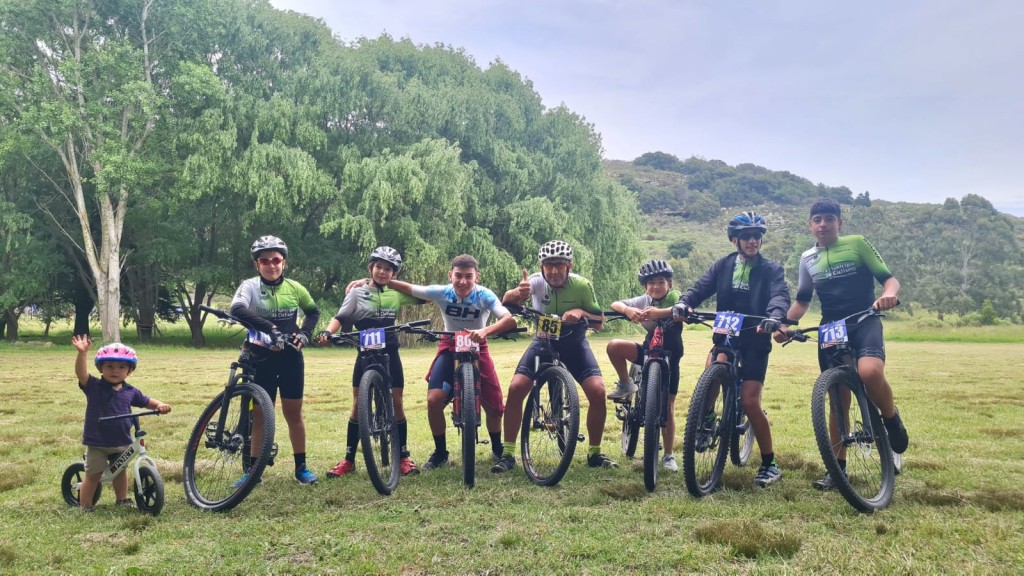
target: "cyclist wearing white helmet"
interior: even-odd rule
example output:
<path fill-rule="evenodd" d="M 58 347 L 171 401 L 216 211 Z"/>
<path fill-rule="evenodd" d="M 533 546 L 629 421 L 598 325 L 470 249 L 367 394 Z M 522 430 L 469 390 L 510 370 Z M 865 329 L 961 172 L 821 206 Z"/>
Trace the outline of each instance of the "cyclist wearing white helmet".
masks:
<path fill-rule="evenodd" d="M 739 349 L 742 356 L 740 403 L 749 420 L 759 447 L 762 461 L 754 480 L 756 486 L 765 487 L 779 480 L 782 475 L 774 453 L 770 424 L 761 406 L 761 398 L 771 350 L 771 334 L 779 329 L 791 302 L 789 290 L 782 266 L 763 257 L 760 250 L 767 227 L 764 217 L 748 210 L 737 215 L 728 223 L 727 236 L 737 250 L 714 262 L 694 286 L 685 292 L 676 308 L 677 315 L 682 316 L 712 296 L 716 296 L 718 310 L 768 317 L 756 326 L 756 331 L 741 332 Z M 745 319 L 743 328 L 755 328 L 751 319 Z M 722 335 L 715 334 L 715 344 L 721 344 L 724 340 Z M 709 353 L 706 366 L 713 360 Z"/>
<path fill-rule="evenodd" d="M 319 309 L 307 289 L 299 283 L 284 276 L 289 249 L 279 237 L 269 235 L 260 237 L 252 243 L 250 251 L 258 276 L 245 280 L 237 289 L 231 304 L 231 314 L 251 326 L 245 345 L 251 349 L 254 356 L 253 371 L 256 384 L 264 388 L 274 403 L 280 389 L 282 410 L 287 422 L 295 465 L 295 479 L 302 484 L 315 484 L 318 478 L 306 466 L 306 439 L 304 419 L 302 411 L 304 388 L 304 361 L 301 349 L 307 344 L 320 316 Z M 252 432 L 252 457 L 262 442 L 262 418 L 255 418 Z M 291 346 L 277 346 L 285 339 L 290 340 Z M 297 323 L 300 310 L 304 317 L 301 326 Z"/>
<path fill-rule="evenodd" d="M 573 264 L 573 250 L 566 241 L 552 240 L 542 245 L 537 253 L 541 271 L 530 275 L 524 269 L 521 284 L 503 294 L 503 303 L 518 304 L 532 297 L 531 307 L 547 314 L 557 314 L 567 324 L 561 339 L 554 343 L 561 359 L 581 386 L 588 400 L 586 423 L 590 443 L 587 462 L 590 467 L 614 467 L 618 465 L 600 451 L 606 417 L 605 386 L 601 371 L 586 339 L 586 325 L 580 322 L 587 318 L 602 323 L 604 318 L 593 288 L 589 280 L 572 272 Z M 534 359 L 542 349 L 542 344 L 535 339 L 527 349 L 518 366 L 509 387 L 504 418 L 504 444 L 503 455 L 491 470 L 496 473 L 508 471 L 515 467 L 516 443 L 523 415 L 523 404 L 532 387 L 534 372 Z"/>
<path fill-rule="evenodd" d="M 357 280 L 348 285 L 346 295 L 338 312 L 330 321 L 325 330 L 318 334 L 317 341 L 325 344 L 329 335 L 337 332 L 344 325 L 354 324 L 356 330 L 394 326 L 401 306 L 425 304 L 425 301 L 402 293 L 388 287 L 388 282 L 398 275 L 403 265 L 402 255 L 397 250 L 389 246 L 379 246 L 372 251 L 368 260 L 369 279 Z M 385 332 L 385 343 L 389 359 L 389 373 L 392 383 L 392 397 L 396 422 L 398 428 L 401 457 L 399 468 L 402 475 L 416 474 L 420 469 L 413 460 L 407 447 L 408 425 L 404 409 L 404 374 L 398 334 L 394 332 Z M 353 401 L 346 428 L 346 455 L 327 474 L 327 478 L 335 478 L 352 473 L 355 469 L 355 458 L 359 440 L 359 429 L 357 419 L 358 388 L 363 372 L 362 351 L 357 356 L 353 371 L 352 387 Z"/>
<path fill-rule="evenodd" d="M 79 387 L 86 396 L 87 403 L 83 433 L 83 443 L 86 447 L 85 474 L 79 492 L 80 505 L 83 511 L 91 511 L 95 492 L 108 462 L 107 456 L 123 453 L 132 443 L 130 418 L 101 423 L 99 418 L 129 414 L 133 406 L 159 410 L 162 414 L 172 411 L 169 405 L 147 396 L 125 381 L 137 368 L 138 358 L 134 349 L 119 343 L 114 343 L 103 346 L 97 351 L 94 362 L 100 373 L 99 379 L 89 374 L 87 354 L 92 341 L 85 335 L 76 335 L 70 341 L 77 351 L 75 367 Z M 118 506 L 132 506 L 132 501 L 128 496 L 128 474 L 118 474 L 112 482 Z"/>

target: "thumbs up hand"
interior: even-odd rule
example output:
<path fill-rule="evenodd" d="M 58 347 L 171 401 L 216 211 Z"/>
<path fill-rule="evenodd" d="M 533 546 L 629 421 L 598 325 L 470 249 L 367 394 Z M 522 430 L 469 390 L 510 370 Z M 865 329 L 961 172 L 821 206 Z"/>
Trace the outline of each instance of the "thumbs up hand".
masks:
<path fill-rule="evenodd" d="M 531 292 L 529 280 L 529 274 L 527 270 L 523 268 L 522 273 L 522 279 L 517 288 L 519 301 L 523 301 L 530 297 Z"/>

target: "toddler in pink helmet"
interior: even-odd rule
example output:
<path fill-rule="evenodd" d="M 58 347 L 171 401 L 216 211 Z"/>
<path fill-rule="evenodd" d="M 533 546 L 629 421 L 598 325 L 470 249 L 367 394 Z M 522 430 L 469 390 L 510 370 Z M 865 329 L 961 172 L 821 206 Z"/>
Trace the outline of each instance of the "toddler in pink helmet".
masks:
<path fill-rule="evenodd" d="M 133 407 L 155 409 L 167 414 L 172 409 L 169 405 L 148 397 L 125 381 L 137 366 L 138 357 L 132 348 L 119 343 L 113 343 L 102 346 L 97 352 L 94 363 L 101 374 L 99 378 L 89 374 L 87 355 L 91 342 L 86 335 L 77 335 L 72 338 L 72 344 L 78 351 L 75 367 L 79 387 L 86 396 L 87 402 L 85 421 L 83 429 L 83 443 L 86 447 L 85 475 L 80 488 L 79 497 L 83 511 L 91 511 L 94 499 L 94 494 L 104 470 L 109 455 L 122 453 L 132 443 L 130 418 L 100 423 L 99 418 L 129 413 Z M 120 474 L 112 481 L 117 505 L 131 505 L 132 501 L 128 497 L 128 474 Z"/>

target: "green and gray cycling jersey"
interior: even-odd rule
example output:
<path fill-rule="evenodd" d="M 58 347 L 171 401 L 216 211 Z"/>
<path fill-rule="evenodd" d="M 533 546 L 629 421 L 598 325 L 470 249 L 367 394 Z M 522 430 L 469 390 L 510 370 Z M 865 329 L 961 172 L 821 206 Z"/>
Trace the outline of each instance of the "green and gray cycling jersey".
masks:
<path fill-rule="evenodd" d="M 841 236 L 835 243 L 825 247 L 815 246 L 804 252 L 801 257 L 796 301 L 806 304 L 810 302 L 814 291 L 818 293 L 824 319 L 828 321 L 838 319 L 868 308 L 875 302 L 875 295 L 872 278 L 881 284 L 893 276 L 875 248 L 860 235 Z"/>
<path fill-rule="evenodd" d="M 541 273 L 537 272 L 528 277 L 531 291 L 533 308 L 547 314 L 560 316 L 567 311 L 578 308 L 592 314 L 602 315 L 602 311 L 597 301 L 595 292 L 589 280 L 574 273 L 569 273 L 565 285 L 556 289 L 551 287 L 543 277 Z M 585 337 L 587 330 L 566 325 L 564 335 L 581 339 Z"/>
<path fill-rule="evenodd" d="M 250 329 L 247 338 L 248 342 L 262 346 L 270 346 L 271 339 L 268 333 L 275 328 L 282 333 L 289 334 L 303 331 L 308 337 L 319 318 L 319 310 L 307 289 L 296 281 L 284 277 L 275 283 L 267 283 L 258 276 L 243 281 L 236 291 L 231 303 L 232 313 L 254 325 L 256 329 Z M 298 314 L 301 309 L 304 316 L 302 327 L 298 326 Z"/>
<path fill-rule="evenodd" d="M 661 299 L 656 300 L 646 293 L 642 295 L 620 301 L 623 305 L 643 310 L 651 307 L 659 309 L 671 308 L 680 300 L 681 294 L 678 290 L 672 289 Z M 668 349 L 680 351 L 683 347 L 682 338 L 682 322 L 675 322 L 664 332 L 665 344 Z M 655 325 L 655 321 L 646 321 L 641 323 L 647 332 L 645 340 L 645 345 L 652 336 Z"/>
<path fill-rule="evenodd" d="M 371 328 L 381 328 L 395 325 L 399 309 L 405 305 L 423 305 L 426 301 L 371 282 L 353 288 L 346 296 L 335 317 L 343 325 L 354 324 L 357 330 L 363 330 Z M 386 345 L 390 348 L 396 346 L 398 342 L 398 337 L 396 333 L 390 331 L 387 335 Z"/>

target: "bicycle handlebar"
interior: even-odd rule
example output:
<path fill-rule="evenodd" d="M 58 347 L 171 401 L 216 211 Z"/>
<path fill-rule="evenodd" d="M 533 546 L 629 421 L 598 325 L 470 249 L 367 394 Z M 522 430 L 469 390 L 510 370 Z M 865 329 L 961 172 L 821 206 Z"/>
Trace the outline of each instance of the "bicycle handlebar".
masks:
<path fill-rule="evenodd" d="M 538 310 L 514 304 L 504 304 L 511 314 L 529 319 L 550 318 L 562 318 L 554 314 L 547 314 Z M 562 322 L 567 325 L 574 325 L 585 324 L 589 327 L 590 324 L 601 324 L 605 320 L 594 320 L 583 316 L 579 322 Z M 608 314 L 608 312 L 602 312 L 602 314 Z M 619 314 L 614 311 L 613 314 Z"/>
<path fill-rule="evenodd" d="M 850 320 L 855 318 L 853 323 L 857 324 L 870 317 L 884 317 L 887 315 L 873 307 L 854 313 L 841 319 L 832 321 L 831 323 Z M 789 332 L 789 338 L 781 344 L 786 347 L 791 341 L 804 342 L 812 339 L 808 334 L 817 331 L 822 325 L 818 325 Z M 899 305 L 899 300 L 896 304 Z"/>
<path fill-rule="evenodd" d="M 328 337 L 328 342 L 337 345 L 358 345 L 358 337 L 362 330 L 357 331 L 333 334 Z M 411 333 L 416 332 L 419 327 L 428 325 L 432 322 L 428 319 L 405 323 L 380 328 L 386 332 L 402 331 Z"/>
<path fill-rule="evenodd" d="M 425 339 L 431 341 L 436 341 L 445 336 L 454 336 L 460 332 L 453 331 L 435 330 L 413 329 L 408 332 L 420 335 Z M 510 330 L 490 336 L 486 339 L 512 339 L 513 334 L 529 331 L 524 327 L 518 327 Z"/>
<path fill-rule="evenodd" d="M 98 422 L 103 422 L 149 415 L 160 415 L 159 410 L 153 409 L 149 410 L 135 413 L 131 413 L 119 415 L 103 417 L 98 418 Z"/>

